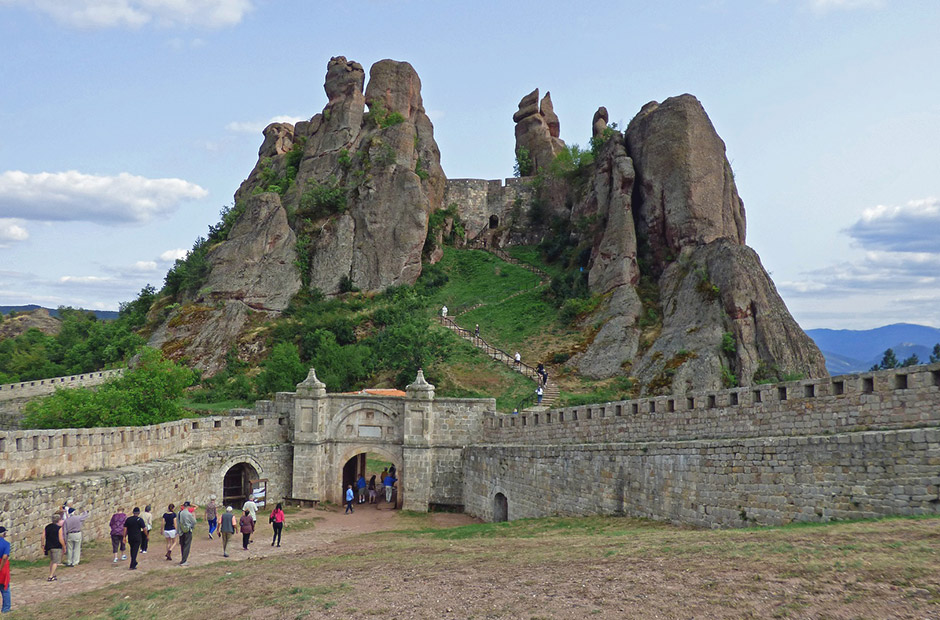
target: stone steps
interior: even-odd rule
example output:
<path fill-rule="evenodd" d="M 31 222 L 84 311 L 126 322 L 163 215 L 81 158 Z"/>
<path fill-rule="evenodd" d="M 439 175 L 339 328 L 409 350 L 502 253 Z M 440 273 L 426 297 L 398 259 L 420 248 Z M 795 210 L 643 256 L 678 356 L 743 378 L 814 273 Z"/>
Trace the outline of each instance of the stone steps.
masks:
<path fill-rule="evenodd" d="M 537 375 L 534 368 L 525 364 L 516 365 L 514 357 L 494 347 L 481 338 L 476 336 L 470 331 L 459 326 L 450 317 L 438 317 L 441 324 L 486 353 L 493 359 L 503 363 L 513 370 L 538 381 Z M 559 396 L 559 388 L 550 379 L 543 388 L 543 398 L 539 409 L 548 409 Z M 523 409 L 527 411 L 534 408 L 534 406 Z M 532 399 L 536 397 L 533 392 Z"/>

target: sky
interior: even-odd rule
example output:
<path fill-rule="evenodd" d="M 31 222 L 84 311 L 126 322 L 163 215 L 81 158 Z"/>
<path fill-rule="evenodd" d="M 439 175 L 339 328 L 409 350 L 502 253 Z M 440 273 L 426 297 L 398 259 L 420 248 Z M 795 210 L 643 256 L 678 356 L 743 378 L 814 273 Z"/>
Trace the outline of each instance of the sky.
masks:
<path fill-rule="evenodd" d="M 718 0 L 593 2 L 389 1 L 169 0 L 0 0 L 0 305 L 29 304 L 115 309 L 149 283 L 159 288 L 167 269 L 214 223 L 256 161 L 263 127 L 271 121 L 309 119 L 327 104 L 322 84 L 330 57 L 342 55 L 367 67 L 384 57 L 411 62 L 422 79 L 422 92 L 448 178 L 504 178 L 512 175 L 514 140 L 512 117 L 521 98 L 535 88 L 551 92 L 565 142 L 587 145 L 594 111 L 603 104 L 622 129 L 645 103 L 688 92 L 699 98 L 725 143 L 748 219 L 747 242 L 759 255 L 796 320 L 805 328 L 865 329 L 901 321 L 940 327 L 940 2 L 933 0 Z"/>

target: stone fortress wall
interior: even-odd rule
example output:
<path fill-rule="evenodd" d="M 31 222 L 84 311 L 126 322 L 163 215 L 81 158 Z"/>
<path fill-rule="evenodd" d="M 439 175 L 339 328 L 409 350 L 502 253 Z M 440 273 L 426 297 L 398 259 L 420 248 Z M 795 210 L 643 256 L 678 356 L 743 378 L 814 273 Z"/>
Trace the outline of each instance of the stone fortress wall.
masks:
<path fill-rule="evenodd" d="M 490 226 L 490 218 L 495 215 L 498 219 L 497 226 L 506 226 L 513 217 L 513 209 L 518 206 L 522 213 L 527 210 L 532 197 L 531 178 L 508 178 L 504 180 L 460 179 L 447 179 L 443 205 L 457 204 L 461 219 L 464 221 L 468 241 Z"/>
<path fill-rule="evenodd" d="M 107 518 L 116 506 L 153 504 L 156 511 L 187 498 L 204 504 L 211 492 L 219 493 L 225 471 L 245 461 L 268 480 L 270 502 L 286 497 L 336 501 L 344 463 L 357 454 L 376 451 L 400 465 L 404 508 L 424 510 L 440 505 L 459 508 L 487 520 L 504 517 L 497 506 L 505 506 L 508 519 L 554 515 L 618 514 L 712 527 L 723 527 L 940 512 L 940 364 L 686 395 L 638 399 L 509 415 L 495 413 L 494 400 L 435 398 L 432 385 L 416 380 L 405 398 L 326 393 L 313 374 L 292 393 L 283 393 L 248 410 L 145 427 L 0 432 L 0 523 L 9 528 L 19 557 L 38 557 L 38 537 L 47 515 L 68 496 L 96 511 L 89 537 L 106 536 Z"/>
<path fill-rule="evenodd" d="M 0 385 L 0 401 L 27 398 L 32 398 L 53 393 L 58 388 L 83 386 L 88 387 L 98 385 L 123 374 L 123 368 L 105 370 L 46 379 L 41 379 Z"/>
<path fill-rule="evenodd" d="M 723 527 L 940 512 L 940 363 L 927 366 L 670 397 L 648 398 L 516 415 L 488 415 L 484 423 L 484 441 L 467 449 L 464 473 L 466 512 L 491 520 L 499 511 L 496 493 L 507 502 L 509 519 L 551 515 L 620 514 L 711 527 Z"/>

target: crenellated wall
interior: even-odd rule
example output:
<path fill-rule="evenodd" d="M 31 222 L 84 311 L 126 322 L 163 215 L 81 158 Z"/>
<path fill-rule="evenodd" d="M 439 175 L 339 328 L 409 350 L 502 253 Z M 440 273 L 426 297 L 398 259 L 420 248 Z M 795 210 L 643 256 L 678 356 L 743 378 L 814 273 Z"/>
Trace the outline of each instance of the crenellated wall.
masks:
<path fill-rule="evenodd" d="M 483 443 L 468 448 L 464 462 L 465 506 L 468 512 L 486 519 L 494 518 L 496 493 L 507 497 L 509 519 L 557 514 L 621 514 L 713 527 L 872 517 L 893 514 L 930 514 L 940 512 L 940 364 L 895 370 L 688 395 L 607 403 L 512 416 L 487 415 Z"/>
<path fill-rule="evenodd" d="M 60 388 L 98 385 L 123 374 L 124 368 L 106 370 L 52 378 L 20 382 L 0 385 L 0 401 L 27 398 L 50 394 Z"/>
<path fill-rule="evenodd" d="M 0 433 L 0 481 L 5 483 L 135 465 L 193 450 L 248 445 L 284 444 L 289 442 L 289 411 L 281 414 L 261 414 L 207 417 L 181 420 L 143 427 L 117 427 L 78 429 L 10 431 Z"/>
<path fill-rule="evenodd" d="M 468 239 L 472 239 L 482 230 L 489 227 L 491 215 L 497 217 L 496 226 L 507 226 L 513 216 L 513 209 L 518 208 L 517 217 L 528 208 L 533 191 L 527 179 L 517 178 L 508 178 L 504 180 L 460 179 L 447 179 L 444 200 L 445 205 L 456 204 L 461 218 L 464 222 Z"/>

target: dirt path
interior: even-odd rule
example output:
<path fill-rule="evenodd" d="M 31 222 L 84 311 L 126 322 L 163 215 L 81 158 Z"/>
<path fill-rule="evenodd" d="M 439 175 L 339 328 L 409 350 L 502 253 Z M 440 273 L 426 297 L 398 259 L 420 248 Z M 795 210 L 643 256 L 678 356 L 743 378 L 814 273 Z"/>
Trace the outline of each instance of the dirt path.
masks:
<path fill-rule="evenodd" d="M 219 562 L 236 562 L 279 555 L 298 554 L 327 546 L 338 540 L 361 534 L 405 527 L 399 511 L 390 509 L 386 503 L 380 503 L 378 509 L 367 504 L 358 505 L 353 515 L 344 515 L 342 507 L 325 509 L 301 509 L 288 515 L 280 548 L 271 546 L 272 531 L 267 522 L 267 513 L 258 511 L 258 530 L 248 551 L 241 550 L 241 534 L 235 533 L 229 544 L 229 558 L 223 558 L 219 537 L 209 540 L 204 519 L 198 523 L 188 563 L 193 567 Z M 165 542 L 158 529 L 152 532 L 149 554 L 138 555 L 138 570 L 128 571 L 130 559 L 114 563 L 109 541 L 99 541 L 83 547 L 81 564 L 75 568 L 58 567 L 56 582 L 48 582 L 48 564 L 13 569 L 11 592 L 14 610 L 21 610 L 27 606 L 143 577 L 154 571 L 166 569 L 185 571 L 191 568 L 179 566 L 179 548 L 174 549 L 172 562 L 165 560 Z M 473 518 L 462 514 L 434 513 L 424 524 L 439 527 L 451 525 L 455 526 L 476 522 Z M 301 529 L 291 529 L 291 523 L 311 520 L 315 523 L 299 525 Z"/>

